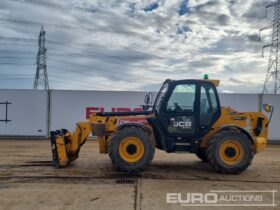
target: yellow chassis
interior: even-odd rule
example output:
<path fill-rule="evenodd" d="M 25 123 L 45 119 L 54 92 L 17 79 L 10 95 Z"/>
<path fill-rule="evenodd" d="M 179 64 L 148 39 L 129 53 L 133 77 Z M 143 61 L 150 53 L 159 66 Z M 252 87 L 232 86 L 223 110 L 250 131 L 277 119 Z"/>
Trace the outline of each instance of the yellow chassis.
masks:
<path fill-rule="evenodd" d="M 78 158 L 79 152 L 81 147 L 85 142 L 91 131 L 98 139 L 100 153 L 107 153 L 107 146 L 118 126 L 118 122 L 123 117 L 117 116 L 102 116 L 92 115 L 88 121 L 76 123 L 76 130 L 72 133 L 66 130 L 51 132 L 51 138 L 53 157 L 55 163 L 57 167 L 64 167 L 70 162 Z M 255 135 L 253 130 L 257 125 L 257 118 L 262 116 L 264 126 L 268 123 L 267 117 L 262 112 L 247 112 L 241 113 L 237 112 L 228 106 L 227 108 L 222 108 L 222 112 L 220 117 L 214 124 L 211 129 L 203 138 L 200 147 L 206 148 L 209 140 L 220 130 L 229 128 L 238 130 L 246 135 L 253 142 L 255 154 L 266 147 L 268 131 L 266 126 L 258 136 Z M 147 125 L 148 128 L 152 131 L 151 125 Z M 151 114 L 144 117 L 153 117 Z M 133 117 L 135 116 L 127 116 L 124 118 Z"/>

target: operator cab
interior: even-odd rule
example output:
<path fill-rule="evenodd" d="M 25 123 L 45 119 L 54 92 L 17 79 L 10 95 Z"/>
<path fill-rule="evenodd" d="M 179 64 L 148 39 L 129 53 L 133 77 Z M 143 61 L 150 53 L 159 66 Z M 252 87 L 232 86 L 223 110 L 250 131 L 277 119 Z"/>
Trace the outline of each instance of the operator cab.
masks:
<path fill-rule="evenodd" d="M 157 96 L 153 107 L 153 111 L 157 117 L 147 119 L 152 126 L 156 135 L 156 140 L 160 149 L 163 149 L 169 152 L 180 151 L 186 151 L 195 152 L 199 147 L 201 138 L 210 130 L 212 126 L 219 118 L 221 114 L 221 111 L 219 99 L 216 88 L 218 81 L 208 80 L 166 80 L 163 84 Z"/>

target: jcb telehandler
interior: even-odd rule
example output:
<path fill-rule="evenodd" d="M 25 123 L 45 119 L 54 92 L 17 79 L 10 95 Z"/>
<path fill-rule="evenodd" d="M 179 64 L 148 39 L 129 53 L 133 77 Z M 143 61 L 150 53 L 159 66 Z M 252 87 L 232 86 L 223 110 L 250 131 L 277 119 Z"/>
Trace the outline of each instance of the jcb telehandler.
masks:
<path fill-rule="evenodd" d="M 123 112 L 101 112 L 92 114 L 88 121 L 77 123 L 76 129 L 73 133 L 65 129 L 51 132 L 51 143 L 54 163 L 56 167 L 64 167 L 72 161 L 78 158 L 79 152 L 81 147 L 85 142 L 90 133 L 98 137 L 100 153 L 108 153 L 114 165 L 125 172 L 134 173 L 142 170 L 152 161 L 155 152 L 155 148 L 169 152 L 188 152 L 195 153 L 201 160 L 209 162 L 219 173 L 239 173 L 243 171 L 250 165 L 255 153 L 265 148 L 267 141 L 269 119 L 261 112 L 238 112 L 229 107 L 220 107 L 219 99 L 216 88 L 219 84 L 219 80 L 210 80 L 207 78 L 199 80 L 166 80 L 158 93 L 154 103 L 152 105 L 152 93 L 148 94 L 145 99 L 146 105 L 143 106 L 143 111 Z M 118 125 L 118 121 L 123 117 L 135 117 L 136 115 L 145 117 L 147 123 L 139 123 L 131 122 Z M 263 105 L 266 111 L 272 111 L 273 107 L 268 105 Z"/>

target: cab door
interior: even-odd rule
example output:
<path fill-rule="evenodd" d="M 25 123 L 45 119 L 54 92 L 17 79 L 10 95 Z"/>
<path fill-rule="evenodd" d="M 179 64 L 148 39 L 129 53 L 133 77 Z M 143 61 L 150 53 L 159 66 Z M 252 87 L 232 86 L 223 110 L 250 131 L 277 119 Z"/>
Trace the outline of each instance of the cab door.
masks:
<path fill-rule="evenodd" d="M 204 136 L 211 128 L 214 123 L 218 120 L 221 114 L 219 99 L 215 86 L 211 83 L 207 83 L 205 82 L 200 84 L 200 105 L 199 126 L 199 134 L 200 136 Z"/>
<path fill-rule="evenodd" d="M 198 136 L 199 132 L 198 127 L 199 129 L 199 113 L 200 115 L 199 109 L 200 105 L 199 100 L 199 90 L 200 88 L 198 84 L 194 82 L 188 82 L 186 83 L 182 83 L 174 84 L 174 87 L 171 89 L 166 98 L 164 104 L 161 108 L 160 113 L 160 117 L 159 115 L 161 125 L 163 129 L 165 136 L 170 137 L 194 137 Z"/>
<path fill-rule="evenodd" d="M 159 116 L 161 126 L 166 137 L 172 137 L 177 140 L 179 136 L 183 139 L 189 139 L 200 138 L 204 136 L 211 128 L 213 124 L 217 121 L 220 116 L 220 107 L 218 95 L 215 87 L 213 83 L 205 81 L 201 81 L 191 80 L 191 81 L 175 83 L 167 95 L 163 104 L 164 104 L 161 108 Z"/>

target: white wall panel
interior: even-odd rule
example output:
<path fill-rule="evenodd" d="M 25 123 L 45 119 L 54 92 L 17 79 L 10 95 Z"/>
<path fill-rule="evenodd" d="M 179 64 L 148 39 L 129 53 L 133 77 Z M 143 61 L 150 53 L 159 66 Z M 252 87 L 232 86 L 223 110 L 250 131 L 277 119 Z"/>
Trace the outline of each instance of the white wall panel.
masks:
<path fill-rule="evenodd" d="M 8 107 L 8 120 L 12 120 L 9 122 L 0 122 L 0 136 L 6 135 L 21 136 L 46 136 L 47 132 L 47 91 L 20 90 L 0 90 L 0 102 L 5 102 L 7 101 L 11 103 Z M 0 107 L 0 120 L 5 119 L 6 110 L 5 109 L 5 105 L 1 104 Z"/>
<path fill-rule="evenodd" d="M 86 111 L 87 107 L 95 108 L 99 110 L 110 111 L 114 108 L 127 108 L 132 109 L 141 107 L 138 105 L 144 104 L 144 98 L 146 94 L 145 92 L 140 92 L 118 91 L 115 92 L 111 91 L 85 91 L 55 90 L 51 92 L 51 130 L 55 130 L 59 129 L 64 128 L 72 130 L 75 128 L 75 123 L 81 121 L 85 121 L 86 117 Z"/>
<path fill-rule="evenodd" d="M 218 95 L 220 96 L 220 102 L 222 106 L 229 106 L 240 112 L 253 111 L 258 111 L 259 109 L 259 98 L 258 94 L 230 94 L 222 93 Z"/>
<path fill-rule="evenodd" d="M 280 95 L 264 95 L 262 101 L 264 102 L 262 103 L 267 103 L 274 106 L 274 112 L 272 117 L 271 122 L 269 126 L 269 139 L 272 140 L 280 140 Z M 270 114 L 269 113 L 265 114 L 269 117 Z M 265 113 L 264 110 L 263 112 Z"/>
<path fill-rule="evenodd" d="M 146 92 L 118 91 L 83 91 L 61 90 L 52 90 L 50 93 L 50 130 L 55 130 L 63 128 L 71 130 L 75 129 L 75 123 L 81 121 L 86 121 L 87 110 L 96 111 L 117 111 L 118 108 L 132 110 L 139 107 L 143 102 Z M 15 136 L 44 136 L 48 135 L 48 91 L 18 90 L 0 90 L 0 103 L 8 101 L 13 104 L 8 105 L 8 119 L 11 122 L 0 122 L 0 136 L 8 135 Z M 221 106 L 230 106 L 239 111 L 258 111 L 260 102 L 259 101 L 260 97 L 256 94 L 222 94 L 220 96 Z M 270 134 L 269 138 L 273 140 L 280 140 L 280 96 L 270 95 L 266 95 L 262 98 L 263 103 L 268 103 L 275 106 L 275 110 L 270 127 Z M 5 119 L 5 105 L 0 105 L 0 120 Z M 154 92 L 154 98 L 157 96 Z"/>

